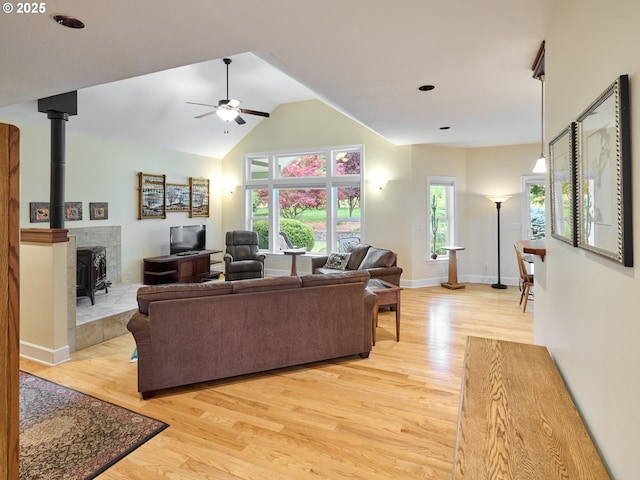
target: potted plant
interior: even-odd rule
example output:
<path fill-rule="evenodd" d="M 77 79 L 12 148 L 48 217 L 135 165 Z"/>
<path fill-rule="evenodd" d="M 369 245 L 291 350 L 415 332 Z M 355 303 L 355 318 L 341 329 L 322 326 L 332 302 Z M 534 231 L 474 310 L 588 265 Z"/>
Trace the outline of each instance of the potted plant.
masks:
<path fill-rule="evenodd" d="M 432 247 L 432 251 L 431 258 L 435 260 L 438 256 L 437 251 L 436 240 L 436 236 L 438 228 L 438 223 L 436 215 L 437 202 L 436 201 L 436 195 L 434 194 L 431 201 L 431 228 L 433 236 Z"/>

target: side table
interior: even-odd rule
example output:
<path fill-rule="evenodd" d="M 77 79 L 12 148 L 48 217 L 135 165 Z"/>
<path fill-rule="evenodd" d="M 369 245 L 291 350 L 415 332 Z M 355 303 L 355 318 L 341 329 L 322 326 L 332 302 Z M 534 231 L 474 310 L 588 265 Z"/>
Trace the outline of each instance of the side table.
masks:
<path fill-rule="evenodd" d="M 448 281 L 441 283 L 441 286 L 450 289 L 460 289 L 465 288 L 465 284 L 458 283 L 457 274 L 457 256 L 456 254 L 458 250 L 464 250 L 466 247 L 454 246 L 445 246 L 441 248 L 449 252 L 449 262 L 448 277 Z"/>
<path fill-rule="evenodd" d="M 376 328 L 378 324 L 378 311 L 380 306 L 388 306 L 395 307 L 396 327 L 396 338 L 399 342 L 400 328 L 400 312 L 401 300 L 400 296 L 401 288 L 388 282 L 377 279 L 370 279 L 366 288 L 377 296 L 376 306 L 374 308 L 372 339 L 373 346 L 376 342 Z"/>
<path fill-rule="evenodd" d="M 292 258 L 291 268 L 291 272 L 290 275 L 292 276 L 296 276 L 297 274 L 297 269 L 296 260 L 297 256 L 306 254 L 306 249 L 302 248 L 300 249 L 287 249 L 282 251 L 286 255 L 290 255 Z"/>

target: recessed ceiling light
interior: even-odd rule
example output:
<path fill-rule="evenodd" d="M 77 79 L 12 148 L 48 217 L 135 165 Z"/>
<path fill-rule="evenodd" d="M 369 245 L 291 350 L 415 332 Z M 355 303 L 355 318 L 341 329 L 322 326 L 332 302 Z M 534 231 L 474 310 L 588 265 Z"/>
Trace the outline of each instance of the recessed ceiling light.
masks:
<path fill-rule="evenodd" d="M 84 23 L 78 19 L 67 15 L 52 15 L 51 18 L 57 23 L 64 26 L 71 28 L 77 29 L 81 29 L 85 27 Z"/>
<path fill-rule="evenodd" d="M 436 87 L 433 85 L 423 85 L 419 87 L 418 86 L 418 90 L 423 91 L 429 91 L 434 89 Z"/>
<path fill-rule="evenodd" d="M 439 128 L 442 130 L 447 130 L 451 128 L 452 127 L 447 126 L 443 126 Z"/>

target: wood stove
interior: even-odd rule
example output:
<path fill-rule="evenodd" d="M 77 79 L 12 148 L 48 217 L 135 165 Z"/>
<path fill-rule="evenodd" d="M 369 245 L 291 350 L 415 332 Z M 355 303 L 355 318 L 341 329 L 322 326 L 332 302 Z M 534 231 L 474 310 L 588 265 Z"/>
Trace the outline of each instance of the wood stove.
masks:
<path fill-rule="evenodd" d="M 100 246 L 93 246 L 91 247 L 81 247 L 77 248 L 76 294 L 77 297 L 89 296 L 91 304 L 95 305 L 95 292 L 103 289 L 107 293 L 111 282 L 107 281 L 106 247 Z"/>

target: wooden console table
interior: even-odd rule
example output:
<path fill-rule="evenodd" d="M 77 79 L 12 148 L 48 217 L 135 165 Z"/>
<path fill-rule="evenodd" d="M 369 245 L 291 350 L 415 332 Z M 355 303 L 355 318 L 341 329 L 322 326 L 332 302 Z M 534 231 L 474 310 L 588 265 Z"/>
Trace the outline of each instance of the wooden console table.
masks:
<path fill-rule="evenodd" d="M 546 347 L 477 337 L 467 337 L 453 480 L 471 479 L 476 480 L 533 480 L 548 479 L 605 480 L 609 477 L 552 358 Z"/>
<path fill-rule="evenodd" d="M 168 283 L 182 283 L 197 282 L 211 277 L 211 255 L 221 253 L 221 250 L 203 250 L 185 255 L 172 255 L 153 257 L 143 259 L 143 283 L 147 285 L 163 284 Z"/>
<path fill-rule="evenodd" d="M 523 253 L 536 255 L 540 256 L 543 262 L 546 255 L 546 250 L 544 240 L 517 240 L 516 242 L 522 249 Z"/>

